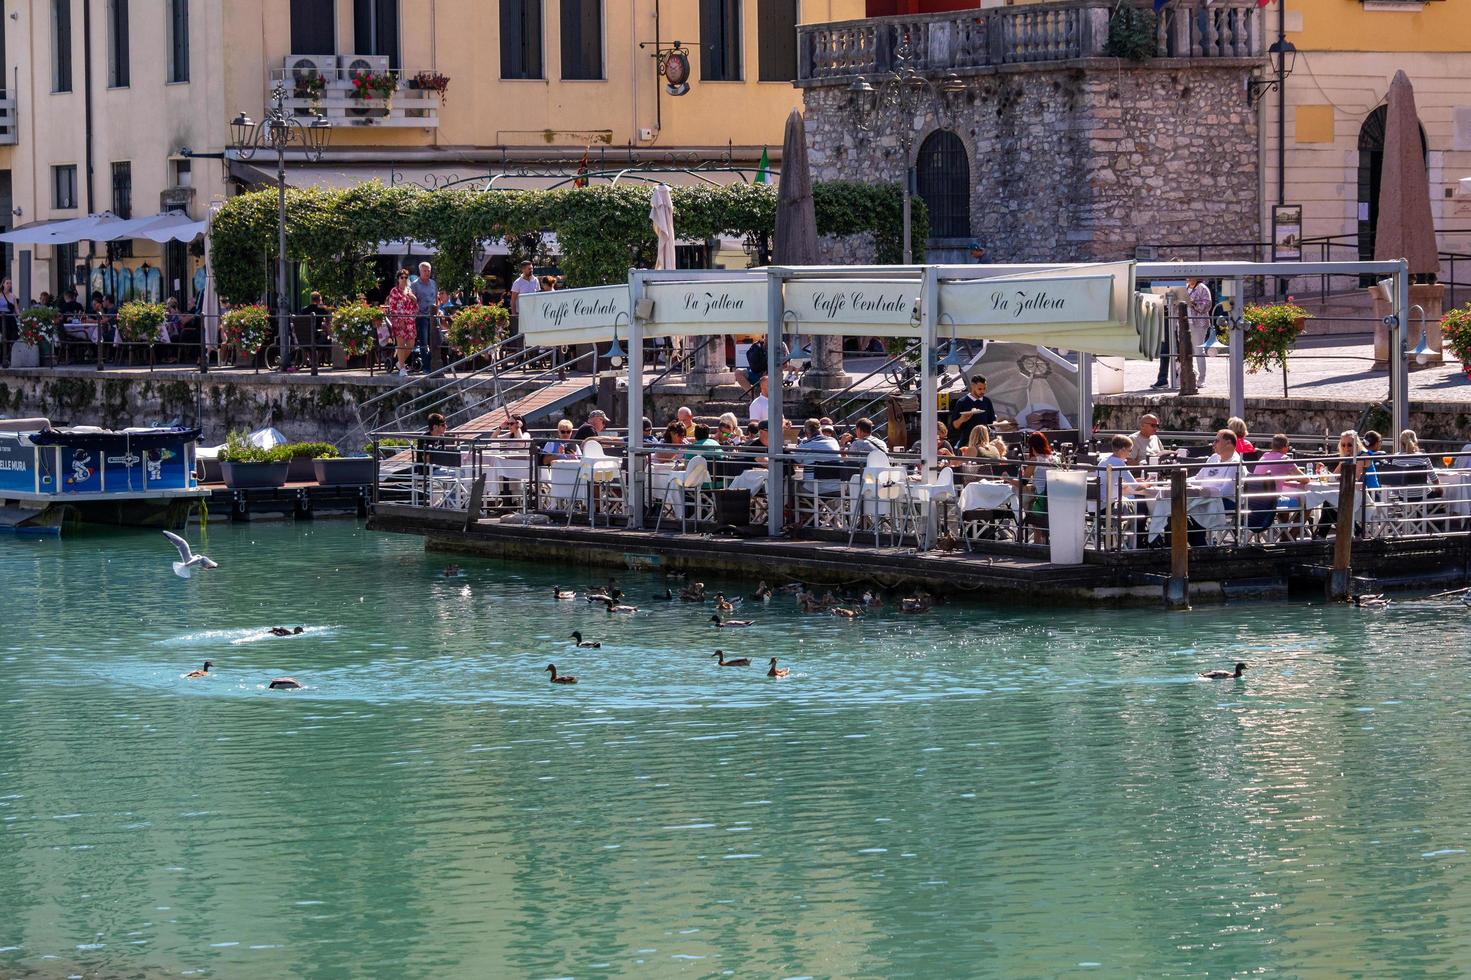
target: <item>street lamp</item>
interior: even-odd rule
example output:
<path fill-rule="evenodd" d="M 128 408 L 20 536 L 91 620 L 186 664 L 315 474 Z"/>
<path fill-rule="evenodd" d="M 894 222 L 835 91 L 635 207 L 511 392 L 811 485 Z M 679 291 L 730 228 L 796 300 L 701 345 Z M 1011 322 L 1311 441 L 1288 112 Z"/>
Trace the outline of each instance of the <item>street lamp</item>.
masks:
<path fill-rule="evenodd" d="M 286 108 L 287 92 L 284 83 L 278 83 L 272 94 L 271 103 L 264 118 L 257 125 L 242 110 L 231 123 L 231 148 L 239 160 L 251 160 L 259 149 L 275 150 L 277 161 L 278 202 L 277 313 L 281 371 L 289 365 L 290 333 L 287 297 L 285 153 L 289 146 L 298 146 L 309 161 L 316 162 L 322 158 L 330 133 L 331 123 L 320 114 L 312 113 L 309 123 Z"/>
<path fill-rule="evenodd" d="M 876 132 L 894 132 L 904 157 L 905 181 L 903 196 L 903 263 L 912 265 L 911 226 L 911 199 L 916 190 L 915 170 L 912 153 L 916 138 L 915 115 L 934 111 L 941 129 L 952 130 L 947 114 L 950 98 L 965 92 L 965 81 L 953 72 L 948 73 L 936 84 L 920 72 L 910 33 L 906 31 L 900 35 L 894 54 L 894 68 L 879 79 L 877 88 L 862 76 L 854 80 L 847 90 L 856 109 L 858 130 L 870 136 Z"/>

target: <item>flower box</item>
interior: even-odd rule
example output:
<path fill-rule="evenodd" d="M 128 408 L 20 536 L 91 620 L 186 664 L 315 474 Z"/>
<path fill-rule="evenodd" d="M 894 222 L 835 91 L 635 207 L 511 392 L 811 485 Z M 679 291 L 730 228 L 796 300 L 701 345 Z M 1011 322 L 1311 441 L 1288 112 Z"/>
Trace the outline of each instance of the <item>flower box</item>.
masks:
<path fill-rule="evenodd" d="M 377 473 L 377 460 L 370 457 L 344 457 L 340 458 L 316 459 L 312 461 L 316 482 L 324 486 L 359 485 L 368 485 L 373 483 Z"/>
<path fill-rule="evenodd" d="M 282 487 L 288 481 L 289 461 L 250 463 L 234 463 L 226 461 L 219 463 L 224 484 L 231 489 L 274 488 Z"/>

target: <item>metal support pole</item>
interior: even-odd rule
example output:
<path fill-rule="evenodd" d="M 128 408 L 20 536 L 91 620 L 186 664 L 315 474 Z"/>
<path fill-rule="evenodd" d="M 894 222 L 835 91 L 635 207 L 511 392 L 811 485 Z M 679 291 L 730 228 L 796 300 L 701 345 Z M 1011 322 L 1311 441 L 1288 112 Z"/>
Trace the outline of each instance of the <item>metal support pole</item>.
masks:
<path fill-rule="evenodd" d="M 784 416 L 783 364 L 781 358 L 784 304 L 783 294 L 784 272 L 780 269 L 768 269 L 768 326 L 767 346 L 768 362 L 768 468 L 767 487 L 768 509 L 768 535 L 774 538 L 781 535 L 784 515 L 784 467 L 778 458 L 784 449 L 782 420 Z"/>
<path fill-rule="evenodd" d="M 1408 427 L 1409 415 L 1408 388 L 1409 372 L 1405 341 L 1409 324 L 1410 288 L 1408 265 L 1407 260 L 1400 260 L 1400 270 L 1394 274 L 1395 306 L 1395 322 L 1390 331 L 1390 358 L 1392 431 L 1388 434 L 1390 443 L 1394 444 L 1400 432 Z"/>
<path fill-rule="evenodd" d="M 278 342 L 280 350 L 280 370 L 286 371 L 289 361 L 289 323 L 287 310 L 286 206 L 285 165 L 284 144 L 277 144 L 278 169 L 278 253 L 277 276 L 278 328 Z"/>
<path fill-rule="evenodd" d="M 1091 437 L 1093 426 L 1094 401 L 1093 394 L 1093 355 L 1080 352 L 1078 363 L 1078 385 L 1079 401 L 1077 422 L 1079 430 L 1079 452 Z"/>
<path fill-rule="evenodd" d="M 920 294 L 921 383 L 920 394 L 920 446 L 924 469 L 922 475 L 925 481 L 932 479 L 938 469 L 938 396 L 935 358 L 938 315 L 938 269 L 931 265 L 924 268 Z"/>
<path fill-rule="evenodd" d="M 905 181 L 902 200 L 903 265 L 913 265 L 911 233 L 911 195 L 913 187 L 914 169 L 909 160 L 910 147 L 906 144 L 903 149 L 906 155 Z"/>
<path fill-rule="evenodd" d="M 639 451 L 644 448 L 641 423 L 644 412 L 643 383 L 643 322 L 636 315 L 630 318 L 628 341 L 628 389 L 627 393 L 628 423 L 628 527 L 634 529 L 642 528 L 644 520 L 644 461 Z M 643 294 L 643 278 L 638 270 L 631 270 L 629 276 L 629 310 L 635 311 Z"/>
<path fill-rule="evenodd" d="M 1232 309 L 1231 323 L 1228 329 L 1230 370 L 1229 389 L 1230 416 L 1240 418 L 1245 416 L 1244 401 L 1244 336 L 1239 311 Z"/>

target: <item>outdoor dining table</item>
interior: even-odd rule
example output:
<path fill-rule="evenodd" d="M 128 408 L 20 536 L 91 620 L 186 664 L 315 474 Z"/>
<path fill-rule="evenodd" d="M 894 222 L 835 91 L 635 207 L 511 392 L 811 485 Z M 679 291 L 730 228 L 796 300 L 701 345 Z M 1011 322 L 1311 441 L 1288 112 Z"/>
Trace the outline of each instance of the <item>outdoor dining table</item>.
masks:
<path fill-rule="evenodd" d="M 1471 468 L 1458 468 L 1454 469 L 1437 469 L 1434 474 L 1440 485 L 1447 514 L 1462 519 L 1471 517 Z"/>
<path fill-rule="evenodd" d="M 1225 509 L 1222 497 L 1214 489 L 1187 482 L 1187 514 L 1207 531 L 1223 531 L 1230 525 L 1230 519 Z M 1147 539 L 1152 540 L 1163 535 L 1168 526 L 1171 510 L 1172 491 L 1169 483 L 1160 483 L 1138 498 L 1144 501 L 1148 510 Z"/>
<path fill-rule="evenodd" d="M 486 494 L 499 496 L 509 492 L 512 485 L 526 482 L 530 475 L 530 458 L 524 454 L 487 453 L 480 456 L 481 469 L 486 478 L 485 489 Z"/>

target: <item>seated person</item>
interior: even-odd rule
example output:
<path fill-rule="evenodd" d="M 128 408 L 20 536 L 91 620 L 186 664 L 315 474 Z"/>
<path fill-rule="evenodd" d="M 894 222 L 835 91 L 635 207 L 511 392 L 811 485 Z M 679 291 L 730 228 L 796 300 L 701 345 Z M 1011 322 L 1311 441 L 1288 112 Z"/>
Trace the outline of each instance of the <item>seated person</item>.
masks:
<path fill-rule="evenodd" d="M 697 423 L 694 427 L 694 437 L 683 454 L 683 458 L 687 461 L 696 456 L 703 456 L 708 463 L 723 456 L 723 448 L 718 441 L 713 438 L 710 430 L 707 425 Z"/>
<path fill-rule="evenodd" d="M 733 412 L 725 412 L 719 418 L 717 431 L 714 437 L 723 445 L 739 446 L 742 441 L 741 430 L 737 418 Z"/>
<path fill-rule="evenodd" d="M 576 433 L 575 438 L 579 445 L 583 444 L 589 439 L 595 439 L 604 447 L 621 445 L 623 441 L 615 436 L 602 434 L 607 424 L 607 415 L 599 409 L 595 409 L 588 414 L 586 420 Z"/>
<path fill-rule="evenodd" d="M 1100 487 L 1100 515 L 1115 508 L 1123 547 L 1134 547 L 1137 532 L 1142 522 L 1142 507 L 1137 499 L 1144 491 L 1129 469 L 1128 454 L 1132 447 L 1132 440 L 1128 435 L 1114 435 L 1110 443 L 1112 452 L 1097 463 Z"/>
<path fill-rule="evenodd" d="M 840 461 L 842 452 L 839 442 L 829 434 L 824 434 L 820 419 L 808 418 L 804 424 L 801 438 L 796 446 L 795 455 L 797 463 L 804 466 L 815 465 L 826 465 Z"/>
<path fill-rule="evenodd" d="M 852 432 L 846 433 L 838 440 L 849 459 L 862 460 L 875 450 L 888 451 L 888 447 L 884 440 L 874 434 L 874 424 L 871 419 L 865 417 L 859 419 L 854 423 Z"/>
<path fill-rule="evenodd" d="M 1231 429 L 1220 429 L 1213 443 L 1214 452 L 1207 460 L 1207 464 L 1194 474 L 1194 480 L 1198 486 L 1211 495 L 1220 497 L 1225 508 L 1229 511 L 1236 509 L 1237 480 L 1242 462 L 1237 451 L 1237 436 Z"/>
<path fill-rule="evenodd" d="M 560 459 L 576 459 L 581 457 L 581 443 L 573 438 L 573 428 L 570 420 L 564 419 L 558 423 L 556 437 L 546 442 L 542 447 L 540 465 L 551 466 L 554 461 Z"/>
<path fill-rule="evenodd" d="M 524 431 L 524 418 L 520 415 L 511 415 L 496 439 L 506 443 L 515 443 L 519 445 L 530 445 L 531 437 Z"/>
<path fill-rule="evenodd" d="M 663 447 L 672 447 L 662 452 L 657 452 L 654 457 L 657 462 L 671 462 L 680 458 L 682 454 L 672 448 L 685 445 L 687 441 L 687 434 L 684 424 L 678 421 L 672 421 L 667 425 L 660 443 Z"/>

